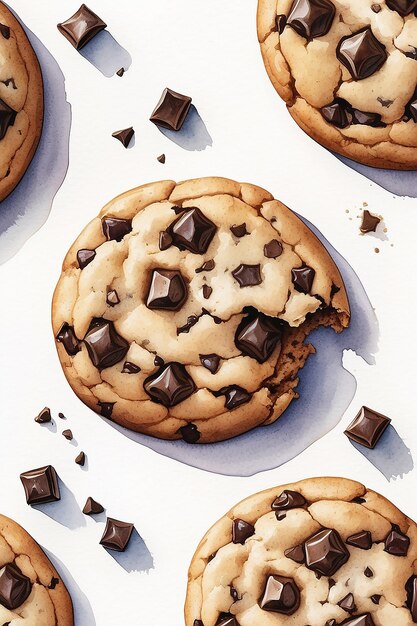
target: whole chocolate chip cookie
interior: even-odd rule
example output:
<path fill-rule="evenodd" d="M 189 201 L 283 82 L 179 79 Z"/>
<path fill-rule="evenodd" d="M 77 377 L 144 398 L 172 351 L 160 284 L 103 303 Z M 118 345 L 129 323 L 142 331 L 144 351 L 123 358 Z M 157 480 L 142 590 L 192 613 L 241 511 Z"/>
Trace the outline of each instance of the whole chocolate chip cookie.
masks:
<path fill-rule="evenodd" d="M 73 612 L 71 599 L 61 578 L 39 546 L 29 534 L 15 522 L 8 518 L 0 515 L 0 624 L 30 624 L 30 626 L 73 626 Z"/>
<path fill-rule="evenodd" d="M 265 65 L 273 85 L 284 100 L 295 121 L 314 139 L 331 150 L 362 163 L 377 167 L 410 170 L 417 169 L 417 0 L 258 0 L 258 34 Z"/>
<path fill-rule="evenodd" d="M 340 273 L 324 247 L 298 217 L 263 189 L 221 178 L 203 178 L 179 183 L 164 181 L 133 189 L 109 203 L 76 240 L 66 257 L 53 302 L 53 326 L 57 349 L 66 377 L 77 395 L 96 412 L 136 431 L 166 439 L 183 439 L 188 443 L 214 442 L 238 435 L 254 427 L 275 421 L 297 395 L 298 371 L 314 348 L 304 342 L 310 331 L 323 324 L 341 332 L 349 323 L 349 306 Z"/>
<path fill-rule="evenodd" d="M 16 186 L 24 174 L 30 163 L 36 149 L 41 134 L 43 118 L 43 89 L 42 76 L 37 58 L 22 27 L 6 6 L 0 2 L 0 201 L 4 199 Z"/>
<path fill-rule="evenodd" d="M 209 530 L 198 547 L 190 567 L 185 612 L 186 626 L 301 626 L 412 626 L 417 620 L 417 526 L 385 498 L 356 482 L 341 478 L 313 478 L 261 492 L 248 498 L 233 508 Z"/>

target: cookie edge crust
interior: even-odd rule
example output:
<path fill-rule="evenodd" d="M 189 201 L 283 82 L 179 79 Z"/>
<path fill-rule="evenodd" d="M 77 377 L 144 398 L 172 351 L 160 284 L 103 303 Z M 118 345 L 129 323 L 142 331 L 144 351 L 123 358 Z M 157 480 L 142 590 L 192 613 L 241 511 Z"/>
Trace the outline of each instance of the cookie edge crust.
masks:
<path fill-rule="evenodd" d="M 0 532 L 11 547 L 12 551 L 16 554 L 24 554 L 28 556 L 35 571 L 38 576 L 41 569 L 43 575 L 47 575 L 52 579 L 53 576 L 59 579 L 60 583 L 53 589 L 47 589 L 49 596 L 54 607 L 57 626 L 74 626 L 73 606 L 71 598 L 62 578 L 37 542 L 33 538 L 30 534 L 15 521 L 3 515 L 0 515 Z"/>
<path fill-rule="evenodd" d="M 23 177 L 31 162 L 39 143 L 42 132 L 44 113 L 44 95 L 42 74 L 39 62 L 36 54 L 22 25 L 6 5 L 0 2 L 0 15 L 6 14 L 17 40 L 18 47 L 28 73 L 28 90 L 24 108 L 30 121 L 29 128 L 29 133 L 13 158 L 9 175 L 0 182 L 0 202 L 6 198 L 17 186 Z"/>

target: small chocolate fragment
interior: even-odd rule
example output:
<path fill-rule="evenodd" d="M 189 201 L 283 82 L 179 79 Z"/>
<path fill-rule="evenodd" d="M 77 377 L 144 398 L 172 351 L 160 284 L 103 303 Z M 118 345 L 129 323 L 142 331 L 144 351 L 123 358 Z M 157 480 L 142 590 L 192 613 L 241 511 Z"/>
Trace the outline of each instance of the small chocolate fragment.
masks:
<path fill-rule="evenodd" d="M 255 529 L 253 525 L 243 520 L 238 518 L 238 519 L 233 520 L 232 531 L 232 542 L 235 544 L 244 544 L 247 539 L 254 535 Z"/>
<path fill-rule="evenodd" d="M 327 576 L 333 576 L 336 571 L 348 560 L 350 555 L 337 531 L 333 529 L 324 529 L 314 535 L 305 542 L 304 547 L 306 555 L 306 566 L 315 572 Z"/>
<path fill-rule="evenodd" d="M 264 256 L 267 258 L 275 258 L 279 257 L 282 253 L 283 251 L 283 247 L 281 243 L 276 239 L 272 239 L 269 243 L 265 244 L 263 251 L 264 251 Z"/>
<path fill-rule="evenodd" d="M 342 626 L 375 626 L 374 622 L 371 616 L 372 615 L 368 613 L 357 617 L 350 618 L 342 623 Z"/>
<path fill-rule="evenodd" d="M 194 315 L 190 315 L 192 316 L 188 316 L 186 324 L 185 324 L 181 327 L 177 328 L 177 335 L 184 333 L 188 333 L 193 326 L 198 322 L 199 318 Z"/>
<path fill-rule="evenodd" d="M 164 365 L 165 362 L 164 359 L 163 359 L 157 355 L 156 355 L 154 359 L 154 364 L 156 367 L 160 367 Z"/>
<path fill-rule="evenodd" d="M 96 251 L 95 250 L 85 249 L 80 249 L 77 253 L 77 259 L 78 265 L 80 269 L 84 269 L 88 264 L 92 262 L 96 255 Z"/>
<path fill-rule="evenodd" d="M 125 71 L 124 67 L 121 67 L 116 73 L 119 77 L 123 77 L 123 76 L 125 72 Z"/>
<path fill-rule="evenodd" d="M 281 35 L 283 32 L 287 23 L 287 19 L 286 15 L 282 14 L 280 14 L 276 16 L 275 21 L 275 30 Z"/>
<path fill-rule="evenodd" d="M 205 262 L 200 266 L 200 267 L 195 270 L 195 273 L 208 272 L 214 269 L 215 265 L 215 264 L 214 260 L 209 260 Z"/>
<path fill-rule="evenodd" d="M 92 497 L 88 497 L 85 504 L 83 509 L 83 513 L 86 515 L 100 514 L 100 513 L 104 512 L 104 507 L 99 503 L 95 501 Z"/>
<path fill-rule="evenodd" d="M 176 362 L 172 362 L 161 367 L 158 371 L 147 378 L 144 382 L 144 389 L 154 402 L 160 403 L 166 407 L 171 407 L 183 401 L 195 392 L 195 387 L 194 382 L 183 365 Z"/>
<path fill-rule="evenodd" d="M 364 571 L 364 575 L 368 578 L 372 578 L 374 574 L 370 567 L 366 567 Z"/>
<path fill-rule="evenodd" d="M 107 518 L 106 525 L 103 535 L 100 541 L 101 545 L 110 550 L 121 552 L 125 551 L 134 528 L 133 524 L 120 521 L 113 518 Z"/>
<path fill-rule="evenodd" d="M 192 98 L 176 92 L 168 88 L 165 88 L 159 101 L 151 115 L 150 120 L 152 122 L 156 125 L 165 128 L 176 131 L 180 130 L 190 109 Z"/>
<path fill-rule="evenodd" d="M 187 296 L 187 288 L 184 280 L 179 270 L 168 270 L 159 268 L 153 270 L 151 281 L 146 304 L 149 309 L 156 310 L 164 310 L 175 311 L 181 308 L 185 301 Z"/>
<path fill-rule="evenodd" d="M 172 237 L 169 232 L 165 231 L 161 231 L 159 237 L 159 247 L 161 251 L 163 251 L 169 248 L 172 244 Z"/>
<path fill-rule="evenodd" d="M 166 160 L 166 155 L 164 154 L 162 154 L 157 157 L 158 162 L 162 164 L 165 164 Z"/>
<path fill-rule="evenodd" d="M 409 537 L 401 532 L 401 531 L 398 527 L 394 527 L 392 531 L 388 535 L 384 543 L 384 551 L 393 556 L 402 557 L 407 555 L 410 543 Z"/>
<path fill-rule="evenodd" d="M 212 293 L 213 289 L 208 285 L 204 284 L 202 290 L 204 299 L 209 299 Z"/>
<path fill-rule="evenodd" d="M 19 475 L 25 491 L 27 504 L 42 504 L 60 500 L 60 493 L 58 481 L 58 476 L 55 469 L 50 465 L 25 472 Z"/>
<path fill-rule="evenodd" d="M 52 589 L 52 590 L 56 588 L 56 587 L 59 583 L 60 582 L 59 579 L 53 576 L 49 585 L 48 584 L 48 589 Z"/>
<path fill-rule="evenodd" d="M 123 366 L 122 373 L 133 374 L 139 373 L 141 370 L 141 368 L 133 363 L 128 361 L 126 361 Z"/>
<path fill-rule="evenodd" d="M 67 440 L 71 441 L 73 438 L 73 434 L 71 430 L 69 429 L 67 429 L 63 431 L 62 434 Z"/>
<path fill-rule="evenodd" d="M 133 127 L 129 127 L 124 129 L 116 131 L 112 133 L 112 137 L 116 139 L 121 142 L 126 149 L 129 145 L 135 133 Z"/>
<path fill-rule="evenodd" d="M 288 615 L 293 614 L 298 608 L 300 604 L 300 593 L 298 587 L 293 579 L 278 575 L 270 575 L 267 580 L 264 592 L 259 604 L 261 609 L 268 611 L 276 612 Z"/>
<path fill-rule="evenodd" d="M 57 342 L 62 343 L 68 355 L 74 356 L 81 350 L 80 343 L 76 336 L 73 328 L 66 323 L 64 323 L 58 333 L 56 337 Z"/>
<path fill-rule="evenodd" d="M 213 374 L 214 374 L 218 371 L 220 363 L 221 358 L 220 356 L 216 354 L 202 355 L 200 354 L 199 356 L 201 364 Z"/>
<path fill-rule="evenodd" d="M 98 319 L 96 323 L 92 324 L 84 339 L 85 344 L 90 358 L 95 367 L 101 370 L 106 368 L 111 367 L 123 359 L 128 351 L 129 345 L 116 331 L 113 322 L 103 319 Z"/>
<path fill-rule="evenodd" d="M 259 264 L 256 265 L 240 264 L 236 269 L 231 272 L 233 276 L 239 284 L 240 288 L 251 286 L 255 286 L 261 284 L 262 280 L 260 268 Z"/>
<path fill-rule="evenodd" d="M 61 412 L 59 412 L 58 415 L 59 418 L 62 419 L 67 419 L 65 415 Z"/>
<path fill-rule="evenodd" d="M 298 492 L 289 490 L 285 490 L 273 501 L 271 508 L 274 510 L 279 510 L 283 511 L 302 507 L 306 505 L 306 501 L 302 494 Z"/>
<path fill-rule="evenodd" d="M 288 558 L 298 563 L 304 563 L 305 561 L 305 557 L 304 550 L 302 545 L 299 545 L 292 548 L 285 550 L 284 554 Z"/>
<path fill-rule="evenodd" d="M 116 218 L 107 217 L 102 219 L 102 226 L 103 234 L 106 236 L 107 240 L 116 240 L 118 243 L 122 240 L 124 236 L 131 232 L 132 228 L 131 220 Z"/>
<path fill-rule="evenodd" d="M 335 7 L 330 0 L 294 0 L 288 17 L 287 24 L 295 30 L 300 35 L 309 40 L 314 38 L 323 36 L 329 32 L 335 15 Z"/>
<path fill-rule="evenodd" d="M 380 69 L 387 59 L 387 53 L 385 47 L 375 37 L 370 27 L 367 27 L 362 30 L 352 35 L 342 38 L 338 45 L 336 53 L 339 60 L 350 72 L 354 80 L 361 80 L 370 76 Z"/>
<path fill-rule="evenodd" d="M 247 234 L 248 234 L 246 228 L 246 223 L 243 223 L 239 225 L 234 225 L 230 227 L 230 232 L 231 230 L 232 234 L 238 238 L 241 238 Z"/>
<path fill-rule="evenodd" d="M 242 320 L 237 329 L 235 336 L 235 343 L 237 347 L 242 353 L 255 359 L 260 363 L 264 363 L 272 354 L 276 348 L 281 343 L 282 331 L 282 322 L 278 319 L 267 316 L 261 313 L 256 312 L 255 316 L 249 315 Z"/>
<path fill-rule="evenodd" d="M 350 113 L 350 108 L 345 100 L 337 98 L 332 103 L 321 108 L 321 113 L 324 119 L 329 123 L 333 125 L 338 128 L 342 129 L 347 127 L 351 123 L 352 119 L 352 115 Z"/>
<path fill-rule="evenodd" d="M 220 617 L 218 623 L 217 621 L 216 626 L 240 626 L 235 616 L 234 616 L 230 614 L 226 614 L 222 613 Z"/>
<path fill-rule="evenodd" d="M 374 604 L 378 605 L 381 597 L 382 596 L 378 594 L 374 594 L 371 596 L 371 600 Z"/>
<path fill-rule="evenodd" d="M 417 8 L 417 0 L 386 0 L 387 6 L 391 9 L 398 12 L 403 18 L 408 15 Z"/>
<path fill-rule="evenodd" d="M 34 421 L 38 423 L 43 424 L 50 422 L 52 420 L 50 408 L 46 407 L 34 418 Z"/>
<path fill-rule="evenodd" d="M 31 580 L 21 572 L 21 570 L 13 563 L 9 563 L 0 569 L 0 605 L 11 611 L 16 609 L 24 603 L 31 593 L 32 585 Z"/>
<path fill-rule="evenodd" d="M 325 626 L 337 626 L 336 620 L 334 619 L 330 619 L 326 621 Z"/>
<path fill-rule="evenodd" d="M 117 291 L 113 289 L 113 290 L 108 291 L 106 299 L 107 304 L 112 307 L 115 306 L 120 303 L 120 300 Z"/>
<path fill-rule="evenodd" d="M 183 439 L 186 443 L 193 444 L 197 443 L 201 436 L 201 434 L 198 430 L 197 425 L 190 423 L 185 426 L 180 428 L 179 431 Z"/>
<path fill-rule="evenodd" d="M 354 534 L 350 536 L 346 539 L 346 544 L 365 550 L 369 550 L 372 546 L 372 537 L 370 531 L 361 531 L 361 532 Z"/>
<path fill-rule="evenodd" d="M 349 439 L 368 448 L 373 449 L 390 423 L 391 419 L 375 411 L 364 406 L 361 409 L 355 418 L 344 432 Z"/>
<path fill-rule="evenodd" d="M 295 268 L 291 270 L 292 276 L 292 281 L 296 290 L 297 291 L 305 294 L 309 294 L 314 280 L 315 274 L 315 270 L 308 266 L 303 266 L 299 268 Z"/>
<path fill-rule="evenodd" d="M 198 208 L 194 207 L 189 209 L 182 215 L 174 221 L 170 228 L 170 232 L 173 239 L 173 244 L 181 250 L 185 249 L 196 254 L 205 254 L 217 230 L 215 224 L 204 215 Z"/>
<path fill-rule="evenodd" d="M 13 126 L 16 118 L 17 112 L 10 107 L 0 98 L 0 140 L 2 140 L 5 136 L 9 127 Z"/>
<path fill-rule="evenodd" d="M 7 41 L 10 37 L 10 29 L 8 26 L 1 23 L 0 24 L 0 33 Z"/>
<path fill-rule="evenodd" d="M 226 399 L 225 402 L 225 407 L 230 410 L 232 410 L 251 400 L 252 395 L 244 389 L 236 385 L 232 385 L 223 390 Z"/>
<path fill-rule="evenodd" d="M 375 3 L 371 5 L 371 10 L 375 13 L 379 13 L 381 10 L 381 5 Z"/>
<path fill-rule="evenodd" d="M 366 209 L 363 211 L 362 222 L 359 230 L 363 233 L 375 232 L 377 227 L 381 220 L 378 216 L 372 214 Z"/>
<path fill-rule="evenodd" d="M 286 514 L 285 512 L 277 511 L 275 514 L 277 521 L 281 521 L 285 519 L 286 518 Z"/>
<path fill-rule="evenodd" d="M 110 418 L 112 414 L 113 408 L 115 404 L 115 402 L 106 402 L 100 401 L 97 403 L 100 408 L 100 413 L 103 417 L 108 418 Z"/>
<path fill-rule="evenodd" d="M 194 620 L 193 626 L 204 626 L 203 622 L 200 620 L 196 620 L 198 619 Z"/>
<path fill-rule="evenodd" d="M 177 215 L 187 210 L 178 205 L 174 205 L 172 206 L 171 207 L 171 211 L 172 209 L 175 213 Z"/>
<path fill-rule="evenodd" d="M 230 594 L 234 601 L 235 602 L 236 602 L 240 599 L 237 591 L 234 587 L 230 587 Z"/>
<path fill-rule="evenodd" d="M 84 4 L 82 4 L 79 10 L 71 17 L 65 21 L 57 25 L 58 29 L 74 47 L 75 49 L 80 50 L 94 37 L 108 25 Z"/>
<path fill-rule="evenodd" d="M 75 463 L 81 466 L 83 466 L 85 465 L 86 457 L 85 453 L 82 451 L 76 456 L 75 461 Z"/>
<path fill-rule="evenodd" d="M 409 608 L 413 622 L 417 624 L 417 576 L 413 575 L 407 580 L 405 587 L 407 593 L 406 606 Z"/>
<path fill-rule="evenodd" d="M 356 611 L 356 607 L 353 594 L 349 592 L 343 599 L 338 602 L 338 606 L 339 606 L 344 610 L 349 613 L 352 613 Z"/>

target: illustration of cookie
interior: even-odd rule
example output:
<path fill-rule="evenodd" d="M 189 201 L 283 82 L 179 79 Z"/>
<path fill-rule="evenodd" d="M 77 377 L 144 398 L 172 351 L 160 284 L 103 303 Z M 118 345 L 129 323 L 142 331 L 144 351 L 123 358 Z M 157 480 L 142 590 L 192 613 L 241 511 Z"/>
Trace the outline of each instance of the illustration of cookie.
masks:
<path fill-rule="evenodd" d="M 4 199 L 14 188 L 21 179 L 28 167 L 36 149 L 41 134 L 43 119 L 43 86 L 41 72 L 37 58 L 22 27 L 6 6 L 0 1 L 0 201 Z"/>
<path fill-rule="evenodd" d="M 0 624 L 30 624 L 30 626 L 73 626 L 73 611 L 70 597 L 61 578 L 40 547 L 26 531 L 11 519 L 0 515 Z"/>
<path fill-rule="evenodd" d="M 275 88 L 286 103 L 291 115 L 303 130 L 322 145 L 337 153 L 371 166 L 403 170 L 417 170 L 417 0 L 258 0 L 258 36 L 266 69 Z"/>
<path fill-rule="evenodd" d="M 298 372 L 315 348 L 303 342 L 309 333 L 319 326 L 328 326 L 340 333 L 349 323 L 349 305 L 340 273 L 323 245 L 294 213 L 261 188 L 221 178 L 205 178 L 181 182 L 163 181 L 142 186 L 113 199 L 85 229 L 68 252 L 54 296 L 52 309 L 54 337 L 65 376 L 79 398 L 95 411 L 121 425 L 155 437 L 198 443 L 219 441 L 275 421 L 297 395 Z"/>
<path fill-rule="evenodd" d="M 201 542 L 191 563 L 185 610 L 185 626 L 307 626 L 412 626 L 417 620 L 417 526 L 386 499 L 357 482 L 340 478 L 313 478 L 264 491 L 248 498 L 233 508 L 209 530 Z"/>

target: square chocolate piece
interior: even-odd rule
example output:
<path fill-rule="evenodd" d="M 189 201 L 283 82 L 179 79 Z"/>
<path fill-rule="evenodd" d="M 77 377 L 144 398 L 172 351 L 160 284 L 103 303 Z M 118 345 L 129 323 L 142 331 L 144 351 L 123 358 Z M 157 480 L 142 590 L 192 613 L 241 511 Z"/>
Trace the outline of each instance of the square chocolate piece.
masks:
<path fill-rule="evenodd" d="M 85 45 L 101 31 L 105 29 L 107 25 L 104 21 L 84 4 L 82 4 L 79 10 L 71 17 L 65 21 L 57 25 L 58 29 L 74 47 L 78 50 L 82 49 Z"/>
<path fill-rule="evenodd" d="M 28 505 L 37 504 L 41 504 L 60 500 L 60 493 L 58 481 L 58 476 L 55 469 L 50 465 L 25 472 L 20 475 L 20 478 L 24 488 L 27 502 Z"/>
<path fill-rule="evenodd" d="M 105 547 L 105 548 L 121 552 L 125 551 L 134 528 L 133 524 L 120 521 L 113 518 L 107 518 L 106 525 L 103 535 L 99 543 Z"/>
<path fill-rule="evenodd" d="M 150 121 L 159 126 L 176 131 L 180 130 L 190 109 L 192 98 L 178 93 L 166 87 L 161 97 L 150 118 Z"/>
<path fill-rule="evenodd" d="M 384 432 L 391 422 L 391 419 L 373 410 L 366 407 L 362 407 L 359 413 L 344 432 L 349 439 L 370 449 L 373 449 L 376 445 Z"/>

